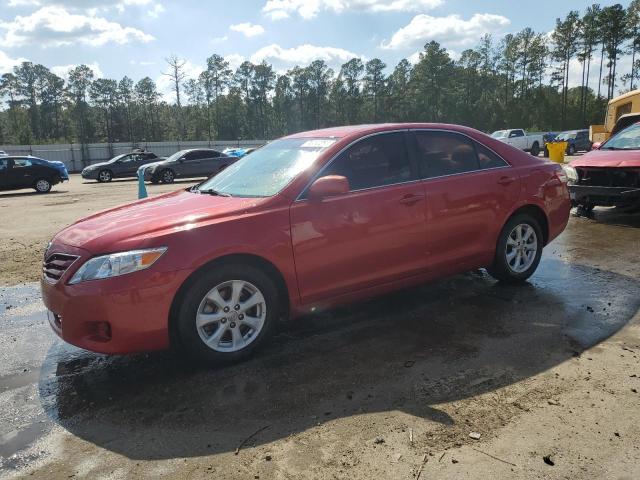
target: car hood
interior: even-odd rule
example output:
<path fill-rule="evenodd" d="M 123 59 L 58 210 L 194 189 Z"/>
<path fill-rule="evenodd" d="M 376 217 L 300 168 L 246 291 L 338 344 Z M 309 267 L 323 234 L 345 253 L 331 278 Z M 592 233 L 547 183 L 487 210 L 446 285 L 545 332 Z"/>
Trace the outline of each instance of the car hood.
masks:
<path fill-rule="evenodd" d="M 161 160 L 142 165 L 138 170 L 143 169 L 143 170 L 149 168 L 154 168 L 166 162 L 166 159 L 159 159 Z"/>
<path fill-rule="evenodd" d="M 570 166 L 575 167 L 602 167 L 629 168 L 640 167 L 640 150 L 594 150 L 570 162 Z"/>
<path fill-rule="evenodd" d="M 111 162 L 100 162 L 98 163 L 93 163 L 84 168 L 86 169 L 91 168 L 92 168 L 96 167 L 97 168 L 106 166 L 111 164 Z"/>
<path fill-rule="evenodd" d="M 82 219 L 61 231 L 54 237 L 54 242 L 82 248 L 94 254 L 107 253 L 129 249 L 142 248 L 153 243 L 153 239 L 177 232 L 189 230 L 253 212 L 266 199 L 213 196 L 206 194 L 197 194 L 182 190 L 155 197 L 142 200 L 103 211 Z"/>

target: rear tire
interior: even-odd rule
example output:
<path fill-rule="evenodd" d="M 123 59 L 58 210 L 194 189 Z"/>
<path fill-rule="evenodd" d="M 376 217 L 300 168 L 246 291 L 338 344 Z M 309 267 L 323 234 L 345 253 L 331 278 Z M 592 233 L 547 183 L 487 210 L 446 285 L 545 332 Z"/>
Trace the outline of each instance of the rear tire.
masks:
<path fill-rule="evenodd" d="M 536 142 L 532 145 L 530 153 L 534 156 L 536 157 L 538 156 L 540 152 L 540 148 L 538 143 Z"/>
<path fill-rule="evenodd" d="M 201 274 L 188 289 L 180 304 L 176 321 L 180 344 L 184 351 L 201 363 L 211 365 L 235 363 L 246 358 L 267 341 L 276 327 L 281 311 L 281 302 L 276 285 L 267 274 L 255 266 L 239 264 L 229 264 L 214 268 Z"/>
<path fill-rule="evenodd" d="M 51 180 L 43 178 L 40 178 L 35 182 L 34 187 L 37 193 L 47 193 L 51 190 L 52 186 Z"/>
<path fill-rule="evenodd" d="M 518 214 L 511 217 L 504 226 L 499 236 L 493 264 L 486 270 L 495 278 L 501 282 L 515 284 L 524 282 L 534 273 L 539 264 L 542 252 L 544 239 L 540 225 L 535 218 L 527 214 Z"/>

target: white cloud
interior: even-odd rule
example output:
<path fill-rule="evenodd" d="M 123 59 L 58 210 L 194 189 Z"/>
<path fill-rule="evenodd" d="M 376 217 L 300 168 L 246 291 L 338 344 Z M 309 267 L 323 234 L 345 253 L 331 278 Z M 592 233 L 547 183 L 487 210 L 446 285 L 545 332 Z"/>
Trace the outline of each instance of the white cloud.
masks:
<path fill-rule="evenodd" d="M 77 67 L 80 64 L 70 64 L 68 65 L 60 65 L 50 68 L 51 72 L 66 80 L 68 79 L 69 71 Z M 97 61 L 92 63 L 84 64 L 92 70 L 96 78 L 102 78 L 104 75 Z"/>
<path fill-rule="evenodd" d="M 383 43 L 381 48 L 390 49 L 408 48 L 423 44 L 428 41 L 435 40 L 448 46 L 463 47 L 476 44 L 484 34 L 497 32 L 510 25 L 510 20 L 503 16 L 484 13 L 486 14 L 475 14 L 468 20 L 462 19 L 458 14 L 441 17 L 435 17 L 424 14 L 416 15 L 409 24 L 395 32 L 389 42 Z"/>
<path fill-rule="evenodd" d="M 228 40 L 228 36 L 224 35 L 225 36 L 216 37 L 212 38 L 210 42 L 211 44 L 216 45 L 226 42 Z"/>
<path fill-rule="evenodd" d="M 157 62 L 149 61 L 143 61 L 131 60 L 128 62 L 132 65 L 147 66 L 155 65 L 156 63 Z"/>
<path fill-rule="evenodd" d="M 0 50 L 0 74 L 6 73 L 12 71 L 15 66 L 27 60 L 24 58 L 13 58 L 8 56 L 7 54 Z"/>
<path fill-rule="evenodd" d="M 138 29 L 131 27 L 125 27 L 119 24 L 91 14 L 89 15 L 71 14 L 65 8 L 56 6 L 47 6 L 39 9 L 27 16 L 17 16 L 10 22 L 0 22 L 0 30 L 5 30 L 5 35 L 0 38 L 0 45 L 10 47 L 32 44 L 46 46 L 58 46 L 74 44 L 78 42 L 92 46 L 99 46 L 109 43 L 125 44 L 133 41 L 150 42 L 154 37 Z"/>
<path fill-rule="evenodd" d="M 150 17 L 154 18 L 158 18 L 165 10 L 164 6 L 159 3 L 155 3 L 152 8 L 147 11 L 147 13 Z"/>
<path fill-rule="evenodd" d="M 229 64 L 229 68 L 233 70 L 234 71 L 239 67 L 241 63 L 245 61 L 245 57 L 241 55 L 237 54 L 229 54 L 224 57 L 224 58 Z"/>
<path fill-rule="evenodd" d="M 331 11 L 335 13 L 341 13 L 346 10 L 357 10 L 373 12 L 421 11 L 429 10 L 441 6 L 445 0 L 267 0 L 262 10 L 266 14 L 273 20 L 287 18 L 290 14 L 295 12 L 305 19 L 309 19 L 317 16 L 320 11 Z"/>
<path fill-rule="evenodd" d="M 297 65 L 304 66 L 318 59 L 324 60 L 328 63 L 345 62 L 352 58 L 361 56 L 344 49 L 333 47 L 323 47 L 306 44 L 291 48 L 284 48 L 277 44 L 271 44 L 260 49 L 251 56 L 251 63 L 259 63 L 265 60 L 270 63 L 276 61 L 292 65 Z"/>
<path fill-rule="evenodd" d="M 33 6 L 38 7 L 54 5 L 69 8 L 79 8 L 86 9 L 97 8 L 114 7 L 141 6 L 151 4 L 154 0 L 8 0 L 8 6 L 10 7 Z"/>
<path fill-rule="evenodd" d="M 249 38 L 263 34 L 265 30 L 262 26 L 257 24 L 253 24 L 249 22 L 242 23 L 236 24 L 229 26 L 230 30 L 240 33 Z"/>

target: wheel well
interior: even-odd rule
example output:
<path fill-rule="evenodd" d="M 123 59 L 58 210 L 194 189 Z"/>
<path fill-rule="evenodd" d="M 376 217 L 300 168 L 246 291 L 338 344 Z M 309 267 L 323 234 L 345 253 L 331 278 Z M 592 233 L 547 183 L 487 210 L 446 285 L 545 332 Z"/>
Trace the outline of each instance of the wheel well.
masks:
<path fill-rule="evenodd" d="M 549 237 L 549 229 L 548 220 L 546 215 L 544 211 L 539 207 L 535 205 L 530 204 L 522 207 L 513 212 L 510 218 L 515 215 L 522 214 L 527 214 L 533 216 L 539 223 L 542 230 L 543 235 L 544 239 L 544 245 L 546 245 L 548 241 Z"/>
<path fill-rule="evenodd" d="M 203 265 L 193 272 L 182 284 L 175 295 L 170 308 L 169 317 L 169 332 L 171 344 L 175 344 L 178 340 L 177 329 L 177 315 L 181 301 L 185 294 L 189 288 L 202 272 L 218 267 L 222 265 L 235 264 L 251 265 L 265 272 L 275 283 L 283 305 L 284 309 L 282 313 L 287 318 L 290 302 L 288 291 L 284 278 L 279 270 L 269 261 L 257 255 L 249 254 L 232 254 L 217 258 Z"/>

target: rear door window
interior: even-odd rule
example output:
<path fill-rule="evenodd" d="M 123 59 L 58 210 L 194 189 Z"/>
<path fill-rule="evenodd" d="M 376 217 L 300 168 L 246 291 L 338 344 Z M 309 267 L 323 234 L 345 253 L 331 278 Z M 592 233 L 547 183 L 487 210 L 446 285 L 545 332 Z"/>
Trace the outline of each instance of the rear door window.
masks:
<path fill-rule="evenodd" d="M 432 178 L 465 173 L 480 170 L 478 158 L 472 141 L 466 137 L 457 133 L 432 131 L 414 131 L 413 135 L 415 142 L 416 159 L 420 178 Z"/>
<path fill-rule="evenodd" d="M 28 159 L 15 159 L 14 162 L 14 168 L 23 168 L 32 166 L 32 161 Z"/>
<path fill-rule="evenodd" d="M 475 145 L 480 167 L 482 169 L 488 169 L 505 167 L 509 164 L 496 154 L 482 144 L 476 143 Z"/>

